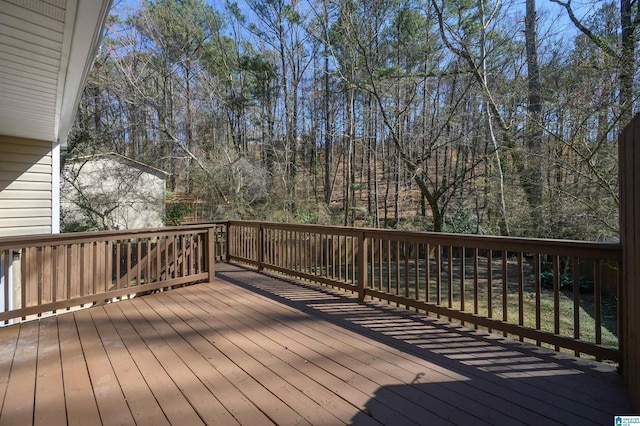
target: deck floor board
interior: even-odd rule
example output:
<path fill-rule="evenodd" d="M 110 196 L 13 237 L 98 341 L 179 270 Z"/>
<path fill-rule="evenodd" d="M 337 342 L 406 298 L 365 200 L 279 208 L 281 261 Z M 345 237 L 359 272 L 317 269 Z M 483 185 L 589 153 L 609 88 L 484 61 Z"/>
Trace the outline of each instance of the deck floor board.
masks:
<path fill-rule="evenodd" d="M 101 424 L 100 415 L 85 361 L 74 315 L 70 313 L 57 317 L 58 330 L 63 378 L 63 385 L 67 418 L 67 424 L 71 426 L 92 426 Z"/>
<path fill-rule="evenodd" d="M 35 394 L 34 415 L 34 424 L 39 425 L 62 424 L 66 422 L 66 414 L 64 393 L 59 391 L 63 388 L 62 366 L 58 333 L 57 317 L 51 317 L 40 321 L 38 350 L 37 355 L 37 377 Z"/>
<path fill-rule="evenodd" d="M 104 308 L 110 320 L 116 328 L 124 344 L 131 355 L 150 389 L 155 399 L 162 409 L 171 425 L 180 423 L 197 425 L 203 423 L 200 418 L 160 363 L 156 358 L 151 350 L 137 333 L 134 328 L 124 315 L 121 308 L 125 302 L 120 302 L 115 304 L 107 305 Z"/>
<path fill-rule="evenodd" d="M 394 407 L 399 408 L 401 412 L 410 412 L 414 415 L 430 416 L 433 422 L 435 417 L 447 412 L 447 422 L 469 422 L 474 419 L 494 423 L 507 424 L 514 421 L 526 421 L 533 423 L 544 419 L 519 410 L 503 400 L 487 401 L 486 395 L 474 393 L 473 399 L 466 399 L 464 405 L 460 405 L 461 396 L 447 389 L 446 383 L 452 381 L 457 382 L 467 379 L 461 375 L 445 375 L 432 365 L 426 365 L 427 369 L 421 364 L 415 364 L 413 359 L 398 358 L 386 351 L 386 346 L 367 339 L 361 341 L 355 336 L 339 336 L 340 330 L 335 328 L 329 323 L 312 322 L 313 328 L 307 329 L 303 321 L 298 327 L 304 334 L 297 336 L 300 341 L 311 341 L 319 345 L 323 341 L 329 341 L 333 338 L 341 341 L 338 347 L 326 346 L 326 353 L 341 360 L 342 365 L 348 367 L 354 376 L 349 381 L 361 384 L 366 381 L 374 385 L 373 390 L 390 384 L 405 383 L 430 383 L 435 383 L 434 391 L 429 393 L 416 392 L 412 389 L 399 388 L 394 393 L 400 393 L 400 402 L 390 402 L 388 409 Z M 490 418 L 486 418 L 488 402 L 499 403 L 502 410 L 514 409 L 511 414 L 516 418 L 506 416 L 498 410 L 493 411 Z M 226 293 L 216 293 L 216 297 L 222 297 Z M 259 301 L 255 301 L 250 305 L 254 307 Z M 281 341 L 275 337 L 273 341 Z M 416 374 L 416 368 L 421 372 Z"/>
<path fill-rule="evenodd" d="M 359 303 L 354 295 L 220 263 L 215 281 L 156 293 L 0 329 L 0 424 L 119 424 L 326 425 L 427 424 L 431 425 L 610 424 L 614 415 L 634 412 L 619 375 L 609 366 L 562 354 L 374 301 Z"/>

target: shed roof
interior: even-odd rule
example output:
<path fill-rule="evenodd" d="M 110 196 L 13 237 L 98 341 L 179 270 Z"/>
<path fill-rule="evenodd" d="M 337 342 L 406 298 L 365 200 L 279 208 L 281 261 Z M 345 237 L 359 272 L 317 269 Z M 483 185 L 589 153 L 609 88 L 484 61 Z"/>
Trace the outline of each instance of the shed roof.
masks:
<path fill-rule="evenodd" d="M 83 161 L 95 159 L 107 158 L 111 158 L 122 163 L 126 163 L 137 168 L 145 170 L 150 173 L 163 175 L 165 177 L 170 175 L 170 173 L 144 163 L 133 159 L 115 152 L 108 152 L 106 153 L 101 153 L 84 156 L 75 157 L 67 159 L 66 161 L 73 162 Z"/>

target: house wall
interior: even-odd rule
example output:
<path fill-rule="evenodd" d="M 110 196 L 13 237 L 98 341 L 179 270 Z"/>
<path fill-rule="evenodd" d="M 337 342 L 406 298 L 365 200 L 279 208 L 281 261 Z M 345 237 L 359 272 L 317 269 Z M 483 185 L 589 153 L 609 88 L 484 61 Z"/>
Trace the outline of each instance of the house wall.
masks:
<path fill-rule="evenodd" d="M 87 222 L 87 211 L 79 207 L 84 204 L 104 216 L 99 219 L 99 226 L 108 229 L 133 229 L 163 227 L 165 222 L 165 180 L 163 174 L 108 157 L 103 157 L 66 163 L 63 173 L 63 180 L 61 184 L 61 207 L 67 223 L 72 221 Z M 94 218 L 100 216 L 94 214 Z"/>
<path fill-rule="evenodd" d="M 50 141 L 35 140 L 10 137 L 0 135 L 0 237 L 58 232 L 57 223 L 52 226 L 52 168 L 55 156 L 55 152 Z"/>

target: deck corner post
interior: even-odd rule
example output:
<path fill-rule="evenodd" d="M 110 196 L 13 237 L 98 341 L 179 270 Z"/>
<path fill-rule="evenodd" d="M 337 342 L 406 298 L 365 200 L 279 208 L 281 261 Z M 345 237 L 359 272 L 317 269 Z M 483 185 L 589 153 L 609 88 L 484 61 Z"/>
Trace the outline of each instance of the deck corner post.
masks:
<path fill-rule="evenodd" d="M 228 263 L 230 262 L 230 249 L 231 229 L 231 222 L 227 220 L 226 224 L 226 228 L 225 249 L 225 262 Z"/>
<path fill-rule="evenodd" d="M 618 323 L 619 347 L 622 353 L 622 361 L 621 366 L 623 378 L 629 392 L 633 406 L 636 410 L 640 410 L 640 286 L 640 219 L 640 193 L 638 189 L 640 185 L 640 114 L 634 117 L 619 136 L 618 147 L 620 208 L 619 209 L 620 242 L 622 246 L 621 278 L 618 297 Z"/>
<path fill-rule="evenodd" d="M 262 223 L 259 222 L 257 232 L 257 253 L 258 271 L 262 271 L 264 268 L 264 233 Z"/>
<path fill-rule="evenodd" d="M 367 285 L 367 256 L 368 258 L 366 239 L 364 230 L 359 233 L 358 240 L 357 272 L 357 279 L 358 299 L 363 302 L 365 295 L 365 289 Z"/>
<path fill-rule="evenodd" d="M 207 251 L 206 249 L 207 257 L 207 261 L 208 281 L 213 283 L 215 276 L 215 227 L 209 227 L 207 233 Z"/>

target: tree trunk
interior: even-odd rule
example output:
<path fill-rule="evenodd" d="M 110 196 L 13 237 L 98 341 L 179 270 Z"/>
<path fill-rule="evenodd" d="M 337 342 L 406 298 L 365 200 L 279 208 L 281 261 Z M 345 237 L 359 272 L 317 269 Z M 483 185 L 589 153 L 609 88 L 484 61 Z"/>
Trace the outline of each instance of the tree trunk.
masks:
<path fill-rule="evenodd" d="M 635 61 L 635 38 L 634 34 L 637 24 L 633 24 L 632 9 L 632 0 L 621 0 L 621 35 L 620 80 L 620 96 L 621 118 L 621 125 L 623 126 L 630 122 L 633 115 L 633 90 Z"/>
<path fill-rule="evenodd" d="M 536 23 L 537 17 L 535 0 L 526 0 L 525 34 L 528 74 L 528 112 L 527 129 L 528 165 L 526 174 L 522 177 L 524 188 L 530 208 L 530 213 L 532 217 L 533 234 L 537 234 L 537 226 L 539 214 L 538 210 L 542 203 L 542 168 L 541 158 L 542 130 L 541 126 L 542 110 L 540 71 L 538 62 L 537 35 Z"/>

